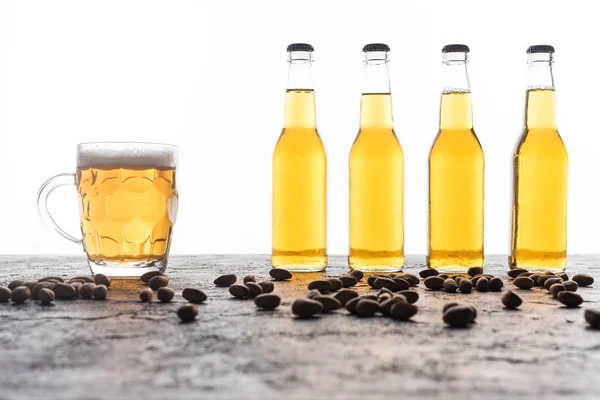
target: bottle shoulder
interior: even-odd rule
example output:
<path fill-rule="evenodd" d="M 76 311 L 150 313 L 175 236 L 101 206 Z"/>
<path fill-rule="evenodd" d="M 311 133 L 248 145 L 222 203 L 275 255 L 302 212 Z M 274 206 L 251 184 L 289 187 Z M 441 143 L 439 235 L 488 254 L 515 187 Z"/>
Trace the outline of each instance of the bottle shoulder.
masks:
<path fill-rule="evenodd" d="M 284 128 L 281 133 L 275 146 L 274 154 L 285 153 L 288 155 L 297 154 L 305 154 L 309 153 L 313 154 L 317 154 L 321 153 L 325 156 L 325 148 L 317 129 L 313 128 Z"/>
<path fill-rule="evenodd" d="M 444 130 L 439 130 L 431 149 L 430 156 L 441 154 L 447 155 L 450 154 L 455 154 L 458 156 L 479 156 L 483 157 L 483 149 L 479 140 L 474 130 L 472 129 L 451 130 L 443 129 Z"/>
<path fill-rule="evenodd" d="M 548 158 L 552 157 L 568 159 L 567 149 L 563 140 L 557 129 L 524 129 L 516 144 L 514 152 L 515 156 L 523 154 L 535 154 L 541 157 Z"/>

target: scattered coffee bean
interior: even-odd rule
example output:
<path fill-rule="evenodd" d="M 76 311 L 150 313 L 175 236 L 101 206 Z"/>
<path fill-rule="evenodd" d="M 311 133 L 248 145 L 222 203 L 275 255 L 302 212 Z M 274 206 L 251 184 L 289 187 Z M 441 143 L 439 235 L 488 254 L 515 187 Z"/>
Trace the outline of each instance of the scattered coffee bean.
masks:
<path fill-rule="evenodd" d="M 389 293 L 385 292 L 380 294 L 377 296 L 377 300 L 380 304 L 381 303 L 390 299 L 394 296 L 393 295 Z"/>
<path fill-rule="evenodd" d="M 331 289 L 331 283 L 327 280 L 316 280 L 309 283 L 308 288 L 310 290 L 318 290 L 321 294 L 328 293 Z"/>
<path fill-rule="evenodd" d="M 470 307 L 457 305 L 449 308 L 444 312 L 443 317 L 444 322 L 453 327 L 465 327 L 474 320 L 475 316 L 474 309 Z"/>
<path fill-rule="evenodd" d="M 387 275 L 389 278 L 393 278 L 399 275 L 396 274 L 394 273 L 389 273 Z"/>
<path fill-rule="evenodd" d="M 183 323 L 186 323 L 191 322 L 195 320 L 197 315 L 198 315 L 198 308 L 196 304 L 187 304 L 185 305 L 184 305 L 178 309 L 177 314 L 180 319 Z"/>
<path fill-rule="evenodd" d="M 404 303 L 408 303 L 405 297 L 401 295 L 398 295 L 379 303 L 379 311 L 385 316 L 389 316 L 390 314 L 391 307 L 395 304 L 400 302 Z"/>
<path fill-rule="evenodd" d="M 377 301 L 366 299 L 360 299 L 356 305 L 356 314 L 362 317 L 372 317 L 379 309 L 379 304 Z"/>
<path fill-rule="evenodd" d="M 567 281 L 569 280 L 569 276 L 565 273 L 561 273 L 563 274 L 559 274 L 558 277 L 562 279 L 563 281 Z"/>
<path fill-rule="evenodd" d="M 323 307 L 323 309 L 322 313 L 328 313 L 328 312 L 337 310 L 341 308 L 342 308 L 342 304 L 336 299 L 335 298 L 321 295 L 314 298 L 313 300 L 317 301 L 321 303 Z"/>
<path fill-rule="evenodd" d="M 279 296 L 275 294 L 268 293 L 264 293 L 259 295 L 255 298 L 254 302 L 256 306 L 263 309 L 270 310 L 277 308 L 280 304 L 281 300 Z"/>
<path fill-rule="evenodd" d="M 399 292 L 396 294 L 404 296 L 409 303 L 412 304 L 416 303 L 419 299 L 419 293 L 413 290 L 404 290 Z"/>
<path fill-rule="evenodd" d="M 272 278 L 277 281 L 281 281 L 288 280 L 292 278 L 292 273 L 284 269 L 278 268 L 272 268 L 269 273 Z"/>
<path fill-rule="evenodd" d="M 339 280 L 341 280 L 344 288 L 346 288 L 354 286 L 358 283 L 358 280 L 352 275 L 343 275 L 339 277 Z"/>
<path fill-rule="evenodd" d="M 496 292 L 501 291 L 501 290 L 504 285 L 503 281 L 500 278 L 494 277 L 490 279 L 489 284 L 489 290 L 493 292 Z"/>
<path fill-rule="evenodd" d="M 164 275 L 164 273 L 160 271 L 151 271 L 144 273 L 140 278 L 141 282 L 148 283 L 150 280 L 151 279 L 156 276 L 160 276 Z"/>
<path fill-rule="evenodd" d="M 315 289 L 313 289 L 308 292 L 306 296 L 307 298 L 312 299 L 317 296 L 320 296 L 321 294 L 322 293 Z"/>
<path fill-rule="evenodd" d="M 373 288 L 375 288 L 374 283 L 374 281 L 378 278 L 382 276 L 378 275 L 372 275 L 367 278 L 367 284 Z"/>
<path fill-rule="evenodd" d="M 564 283 L 563 281 L 563 285 L 567 291 L 576 292 L 578 288 L 578 284 L 576 282 L 572 281 L 565 281 Z"/>
<path fill-rule="evenodd" d="M 474 277 L 474 276 L 483 274 L 483 268 L 481 267 L 470 267 L 467 272 L 467 273 L 470 277 Z"/>
<path fill-rule="evenodd" d="M 44 282 L 48 282 L 57 281 L 52 283 L 63 283 L 64 281 L 64 279 L 60 277 L 50 276 L 49 277 L 45 277 L 39 280 L 38 279 L 38 283 Z"/>
<path fill-rule="evenodd" d="M 460 305 L 456 302 L 448 302 L 450 303 L 446 303 L 443 307 L 443 312 L 446 312 L 449 308 Z"/>
<path fill-rule="evenodd" d="M 74 300 L 76 297 L 76 289 L 71 285 L 67 283 L 59 283 L 54 286 L 53 290 L 55 294 L 56 300 Z"/>
<path fill-rule="evenodd" d="M 471 281 L 471 280 L 464 278 L 465 279 L 461 279 L 459 283 L 459 290 L 463 293 L 471 293 L 472 291 L 473 285 Z"/>
<path fill-rule="evenodd" d="M 489 290 L 490 282 L 486 277 L 482 277 L 477 281 L 476 288 L 479 292 L 488 292 Z"/>
<path fill-rule="evenodd" d="M 528 277 L 534 281 L 534 286 L 540 286 L 537 282 L 538 278 L 542 275 L 540 274 L 532 274 Z M 525 274 L 522 274 L 522 276 L 525 276 Z"/>
<path fill-rule="evenodd" d="M 400 291 L 407 290 L 409 289 L 411 285 L 408 281 L 404 279 L 399 277 L 392 278 L 392 279 L 395 284 L 395 287 L 394 291 Z"/>
<path fill-rule="evenodd" d="M 445 279 L 444 280 L 449 278 L 449 275 L 447 274 L 439 274 L 438 277 L 443 278 L 441 279 Z"/>
<path fill-rule="evenodd" d="M 534 274 L 531 272 L 526 272 L 519 275 L 521 276 L 528 277 Z"/>
<path fill-rule="evenodd" d="M 80 289 L 80 296 L 85 299 L 91 299 L 93 296 L 93 292 L 96 286 L 96 284 L 95 283 L 88 282 L 84 284 L 83 284 L 81 288 Z M 151 292 L 151 289 L 147 289 L 150 290 Z"/>
<path fill-rule="evenodd" d="M 75 290 L 75 297 L 78 298 L 80 297 L 80 290 L 83 284 L 78 282 L 74 282 L 76 283 L 71 283 L 71 285 Z"/>
<path fill-rule="evenodd" d="M 219 287 L 229 287 L 234 284 L 237 280 L 237 276 L 234 274 L 227 274 L 220 276 L 214 280 L 214 284 Z"/>
<path fill-rule="evenodd" d="M 588 322 L 591 327 L 596 329 L 600 328 L 600 309 L 586 309 L 584 313 L 585 320 Z"/>
<path fill-rule="evenodd" d="M 358 303 L 359 300 L 360 302 L 360 297 L 356 297 L 347 301 L 344 306 L 350 313 L 355 314 L 356 314 L 356 307 Z"/>
<path fill-rule="evenodd" d="M 305 299 L 301 298 L 295 300 L 292 305 L 292 311 L 298 318 L 302 319 L 306 319 L 311 318 L 315 315 L 323 312 L 323 305 L 319 302 L 315 300 L 309 299 Z"/>
<path fill-rule="evenodd" d="M 476 285 L 479 279 L 480 279 L 485 276 L 481 275 L 475 275 L 477 276 L 473 277 L 470 279 L 474 287 L 476 287 Z"/>
<path fill-rule="evenodd" d="M 510 290 L 509 290 L 502 296 L 501 300 L 505 307 L 509 309 L 514 309 L 518 307 L 522 304 L 522 299 L 515 293 Z"/>
<path fill-rule="evenodd" d="M 229 290 L 230 294 L 239 299 L 245 299 L 249 297 L 250 292 L 249 288 L 243 285 L 236 284 L 229 286 Z"/>
<path fill-rule="evenodd" d="M 411 274 L 404 274 L 400 277 L 403 279 L 409 282 L 411 286 L 418 286 L 420 282 L 420 280 L 418 276 Z"/>
<path fill-rule="evenodd" d="M 249 288 L 249 298 L 254 298 L 259 295 L 262 294 L 262 288 L 257 284 L 252 282 L 248 282 L 244 285 Z"/>
<path fill-rule="evenodd" d="M 4 303 L 9 301 L 11 298 L 12 291 L 7 287 L 0 287 L 0 303 Z"/>
<path fill-rule="evenodd" d="M 393 292 L 389 289 L 385 288 L 381 288 L 375 295 L 375 299 L 382 294 L 387 293 L 385 294 L 393 295 Z"/>
<path fill-rule="evenodd" d="M 174 298 L 175 294 L 174 290 L 168 287 L 162 287 L 158 289 L 157 294 L 157 298 L 160 302 L 165 303 L 169 303 Z M 198 304 L 196 301 L 191 301 L 184 296 L 187 300 L 193 303 Z M 184 289 L 184 294 L 185 292 L 188 289 Z"/>
<path fill-rule="evenodd" d="M 51 289 L 47 288 L 41 288 L 38 293 L 37 296 L 40 301 L 42 305 L 48 305 L 54 301 L 55 299 L 55 294 Z"/>
<path fill-rule="evenodd" d="M 30 289 L 30 291 L 33 290 L 33 289 L 37 283 L 37 281 L 27 281 L 24 285 Z"/>
<path fill-rule="evenodd" d="M 182 293 L 182 297 L 190 303 L 199 304 L 203 303 L 207 298 L 207 295 L 202 291 L 198 289 L 194 288 L 185 288 Z M 248 286 L 247 286 L 250 292 L 253 290 Z M 255 284 L 254 284 L 252 285 L 259 286 Z"/>
<path fill-rule="evenodd" d="M 333 296 L 336 300 L 337 299 L 344 307 L 349 300 L 350 300 L 358 297 L 358 293 L 354 290 L 350 289 L 342 289 Z"/>
<path fill-rule="evenodd" d="M 553 275 L 543 274 L 537 278 L 537 284 L 540 286 L 544 286 L 545 282 L 549 279 L 552 279 L 557 278 Z"/>
<path fill-rule="evenodd" d="M 31 295 L 31 293 L 30 289 L 26 286 L 20 286 L 13 289 L 11 295 L 11 299 L 14 303 L 18 304 L 22 304 L 23 303 L 29 299 Z"/>
<path fill-rule="evenodd" d="M 111 279 L 107 276 L 104 274 L 96 274 L 94 277 L 94 281 L 96 284 L 97 285 L 103 285 L 109 288 L 111 284 Z"/>
<path fill-rule="evenodd" d="M 31 290 L 31 297 L 34 301 L 38 299 L 38 295 L 41 289 L 46 288 L 52 290 L 55 285 L 54 283 L 46 281 L 42 281 L 44 282 L 40 282 L 34 286 L 33 290 Z"/>
<path fill-rule="evenodd" d="M 274 285 L 272 282 L 268 281 L 262 281 L 264 282 L 260 282 L 257 284 L 261 287 L 263 294 L 272 293 L 274 290 Z"/>
<path fill-rule="evenodd" d="M 150 302 L 153 300 L 154 294 L 151 288 L 144 288 L 139 294 L 140 301 L 145 302 Z"/>
<path fill-rule="evenodd" d="M 551 271 L 546 271 L 542 273 L 542 275 L 546 275 L 555 276 L 555 273 Z"/>
<path fill-rule="evenodd" d="M 553 298 L 557 298 L 559 292 L 567 290 L 563 284 L 559 283 L 556 283 L 549 287 L 549 291 Z"/>
<path fill-rule="evenodd" d="M 336 278 L 330 278 L 328 279 L 331 285 L 331 290 L 332 292 L 336 292 L 344 287 L 343 283 L 340 279 Z"/>
<path fill-rule="evenodd" d="M 531 278 L 527 277 L 518 277 L 513 280 L 513 284 L 517 287 L 521 289 L 526 290 L 530 289 L 534 286 L 534 282 Z"/>
<path fill-rule="evenodd" d="M 256 283 L 256 277 L 253 275 L 250 274 L 243 277 L 243 283 L 251 282 Z"/>
<path fill-rule="evenodd" d="M 72 284 L 76 283 L 82 285 L 87 282 L 81 279 L 71 279 L 65 283 Z"/>
<path fill-rule="evenodd" d="M 458 290 L 458 286 L 455 280 L 451 278 L 448 278 L 443 281 L 443 287 L 445 291 L 450 293 L 454 293 Z"/>
<path fill-rule="evenodd" d="M 361 271 L 357 269 L 353 269 L 349 274 L 353 276 L 358 280 L 356 281 L 360 281 L 363 279 L 364 275 L 365 274 Z"/>
<path fill-rule="evenodd" d="M 95 281 L 92 277 L 86 276 L 78 276 L 71 279 L 72 280 L 82 280 L 86 283 L 95 283 Z"/>
<path fill-rule="evenodd" d="M 161 287 L 165 287 L 169 284 L 169 279 L 165 276 L 160 275 L 154 277 L 149 280 L 148 285 L 152 290 L 157 290 Z"/>
<path fill-rule="evenodd" d="M 547 279 L 544 283 L 544 288 L 547 290 L 549 290 L 552 285 L 557 284 L 561 284 L 563 283 L 562 279 L 556 277 L 556 278 Z"/>
<path fill-rule="evenodd" d="M 521 268 L 516 268 L 508 271 L 508 276 L 513 279 L 524 273 L 525 273 L 529 272 L 525 269 Z"/>
<path fill-rule="evenodd" d="M 425 279 L 428 277 L 435 276 L 439 275 L 439 273 L 436 269 L 432 268 L 429 268 L 427 269 L 422 270 L 419 272 L 419 276 L 424 279 Z"/>
<path fill-rule="evenodd" d="M 16 280 L 9 283 L 8 287 L 11 291 L 18 287 L 22 286 L 26 286 L 26 283 L 28 283 L 24 280 Z"/>
<path fill-rule="evenodd" d="M 367 293 L 359 296 L 360 299 L 367 299 L 376 301 L 377 299 L 377 295 L 371 293 Z"/>
<path fill-rule="evenodd" d="M 391 306 L 390 311 L 390 316 L 395 319 L 403 321 L 407 321 L 412 317 L 418 312 L 418 308 L 414 305 L 409 303 L 397 302 Z"/>
<path fill-rule="evenodd" d="M 93 296 L 95 300 L 104 300 L 107 298 L 108 294 L 108 288 L 104 285 L 100 284 L 102 285 L 96 285 L 93 292 Z"/>
<path fill-rule="evenodd" d="M 396 286 L 396 284 L 393 280 L 392 278 L 388 278 L 380 277 L 376 279 L 374 283 L 374 287 L 378 289 L 385 288 L 386 288 L 390 290 L 395 290 Z"/>
<path fill-rule="evenodd" d="M 445 279 L 440 278 L 437 276 L 430 276 L 424 279 L 424 284 L 428 289 L 433 290 L 439 290 L 443 288 L 444 280 Z"/>
<path fill-rule="evenodd" d="M 576 282 L 580 287 L 583 286 L 588 286 L 593 284 L 594 282 L 594 278 L 589 275 L 585 274 L 577 274 L 572 277 L 572 281 Z"/>
<path fill-rule="evenodd" d="M 557 300 L 569 308 L 573 308 L 577 307 L 583 303 L 583 299 L 582 298 L 579 294 L 565 290 L 558 293 Z"/>

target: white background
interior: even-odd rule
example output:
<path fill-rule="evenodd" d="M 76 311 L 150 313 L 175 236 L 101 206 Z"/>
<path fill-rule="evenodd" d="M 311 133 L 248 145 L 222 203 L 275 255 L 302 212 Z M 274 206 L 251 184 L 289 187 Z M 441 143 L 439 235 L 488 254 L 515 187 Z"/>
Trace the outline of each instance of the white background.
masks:
<path fill-rule="evenodd" d="M 75 171 L 75 144 L 88 141 L 155 141 L 180 145 L 179 177 L 180 206 L 172 253 L 270 253 L 271 154 L 281 129 L 287 71 L 286 44 L 300 40 L 314 45 L 318 124 L 329 159 L 328 253 L 346 254 L 348 239 L 348 153 L 357 131 L 362 73 L 361 47 L 366 43 L 378 41 L 390 44 L 395 126 L 406 157 L 405 252 L 424 254 L 426 249 L 427 155 L 437 130 L 442 46 L 449 43 L 467 43 L 471 49 L 470 77 L 474 104 L 474 124 L 486 156 L 486 217 L 485 244 L 487 253 L 505 253 L 508 248 L 511 152 L 523 125 L 525 50 L 531 44 L 552 44 L 556 48 L 555 81 L 557 86 L 559 127 L 570 156 L 569 221 L 569 253 L 598 253 L 600 236 L 597 174 L 598 170 L 600 67 L 598 14 L 590 1 L 503 1 L 294 1 L 0 1 L 0 161 L 3 173 L 0 198 L 0 253 L 78 253 L 82 250 L 42 226 L 33 207 L 37 188 L 53 174 Z M 50 204 L 66 227 L 75 233 L 78 228 L 75 189 L 61 189 Z"/>

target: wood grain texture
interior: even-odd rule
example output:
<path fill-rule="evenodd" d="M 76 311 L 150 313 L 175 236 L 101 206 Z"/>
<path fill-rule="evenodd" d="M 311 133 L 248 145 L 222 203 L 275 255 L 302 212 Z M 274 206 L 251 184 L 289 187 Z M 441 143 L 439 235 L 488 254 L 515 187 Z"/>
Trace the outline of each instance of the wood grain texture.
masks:
<path fill-rule="evenodd" d="M 326 273 L 296 274 L 291 282 L 275 282 L 275 292 L 283 297 L 282 305 L 275 311 L 259 311 L 250 300 L 233 300 L 226 289 L 213 286 L 212 282 L 219 274 L 234 273 L 240 278 L 249 273 L 268 280 L 269 257 L 261 255 L 241 256 L 174 256 L 167 271 L 177 295 L 172 304 L 140 303 L 137 296 L 142 287 L 136 282 L 114 282 L 107 301 L 80 300 L 59 302 L 48 308 L 31 301 L 21 306 L 0 303 L 0 399 L 38 398 L 49 399 L 188 399 L 357 399 L 425 397 L 464 398 L 525 398 L 529 396 L 554 397 L 562 395 L 593 397 L 598 395 L 596 378 L 600 370 L 600 331 L 588 328 L 582 315 L 585 308 L 600 308 L 600 256 L 571 256 L 567 273 L 591 273 L 597 281 L 592 287 L 578 289 L 585 301 L 579 309 L 565 309 L 544 290 L 518 291 L 525 303 L 516 311 L 503 310 L 499 293 L 453 294 L 427 291 L 420 285 L 419 313 L 408 323 L 383 318 L 359 319 L 342 310 L 310 321 L 293 319 L 290 309 L 291 301 L 307 292 L 307 283 L 321 276 L 337 276 L 348 271 L 343 257 L 333 257 Z M 50 257 L 0 256 L 0 285 L 18 278 L 38 279 L 48 275 L 71 276 L 90 274 L 84 259 L 75 257 Z M 472 305 L 478 309 L 477 323 L 468 329 L 448 329 L 442 322 L 442 305 L 450 300 Z M 193 324 L 179 324 L 175 311 L 182 304 L 181 289 L 191 286 L 202 289 L 209 297 Z M 505 257 L 489 257 L 485 271 L 502 277 L 509 288 Z M 423 257 L 408 257 L 406 272 L 416 272 L 424 267 Z M 364 279 L 357 288 L 362 292 L 370 291 Z"/>

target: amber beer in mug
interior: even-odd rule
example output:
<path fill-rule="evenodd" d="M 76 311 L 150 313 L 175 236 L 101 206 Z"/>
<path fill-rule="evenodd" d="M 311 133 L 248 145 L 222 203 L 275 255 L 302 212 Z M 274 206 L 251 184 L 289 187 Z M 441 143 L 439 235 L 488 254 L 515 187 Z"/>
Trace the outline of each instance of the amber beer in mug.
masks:
<path fill-rule="evenodd" d="M 177 147 L 169 145 L 142 143 L 87 143 L 78 145 L 76 174 L 65 174 L 54 177 L 43 185 L 38 196 L 38 209 L 43 220 L 63 236 L 76 243 L 82 243 L 93 273 L 102 273 L 115 277 L 134 277 L 153 270 L 166 270 L 173 227 L 177 213 L 178 196 L 176 186 Z M 46 207 L 48 195 L 57 187 L 75 183 L 79 195 L 81 239 L 69 235 L 54 222 Z"/>

